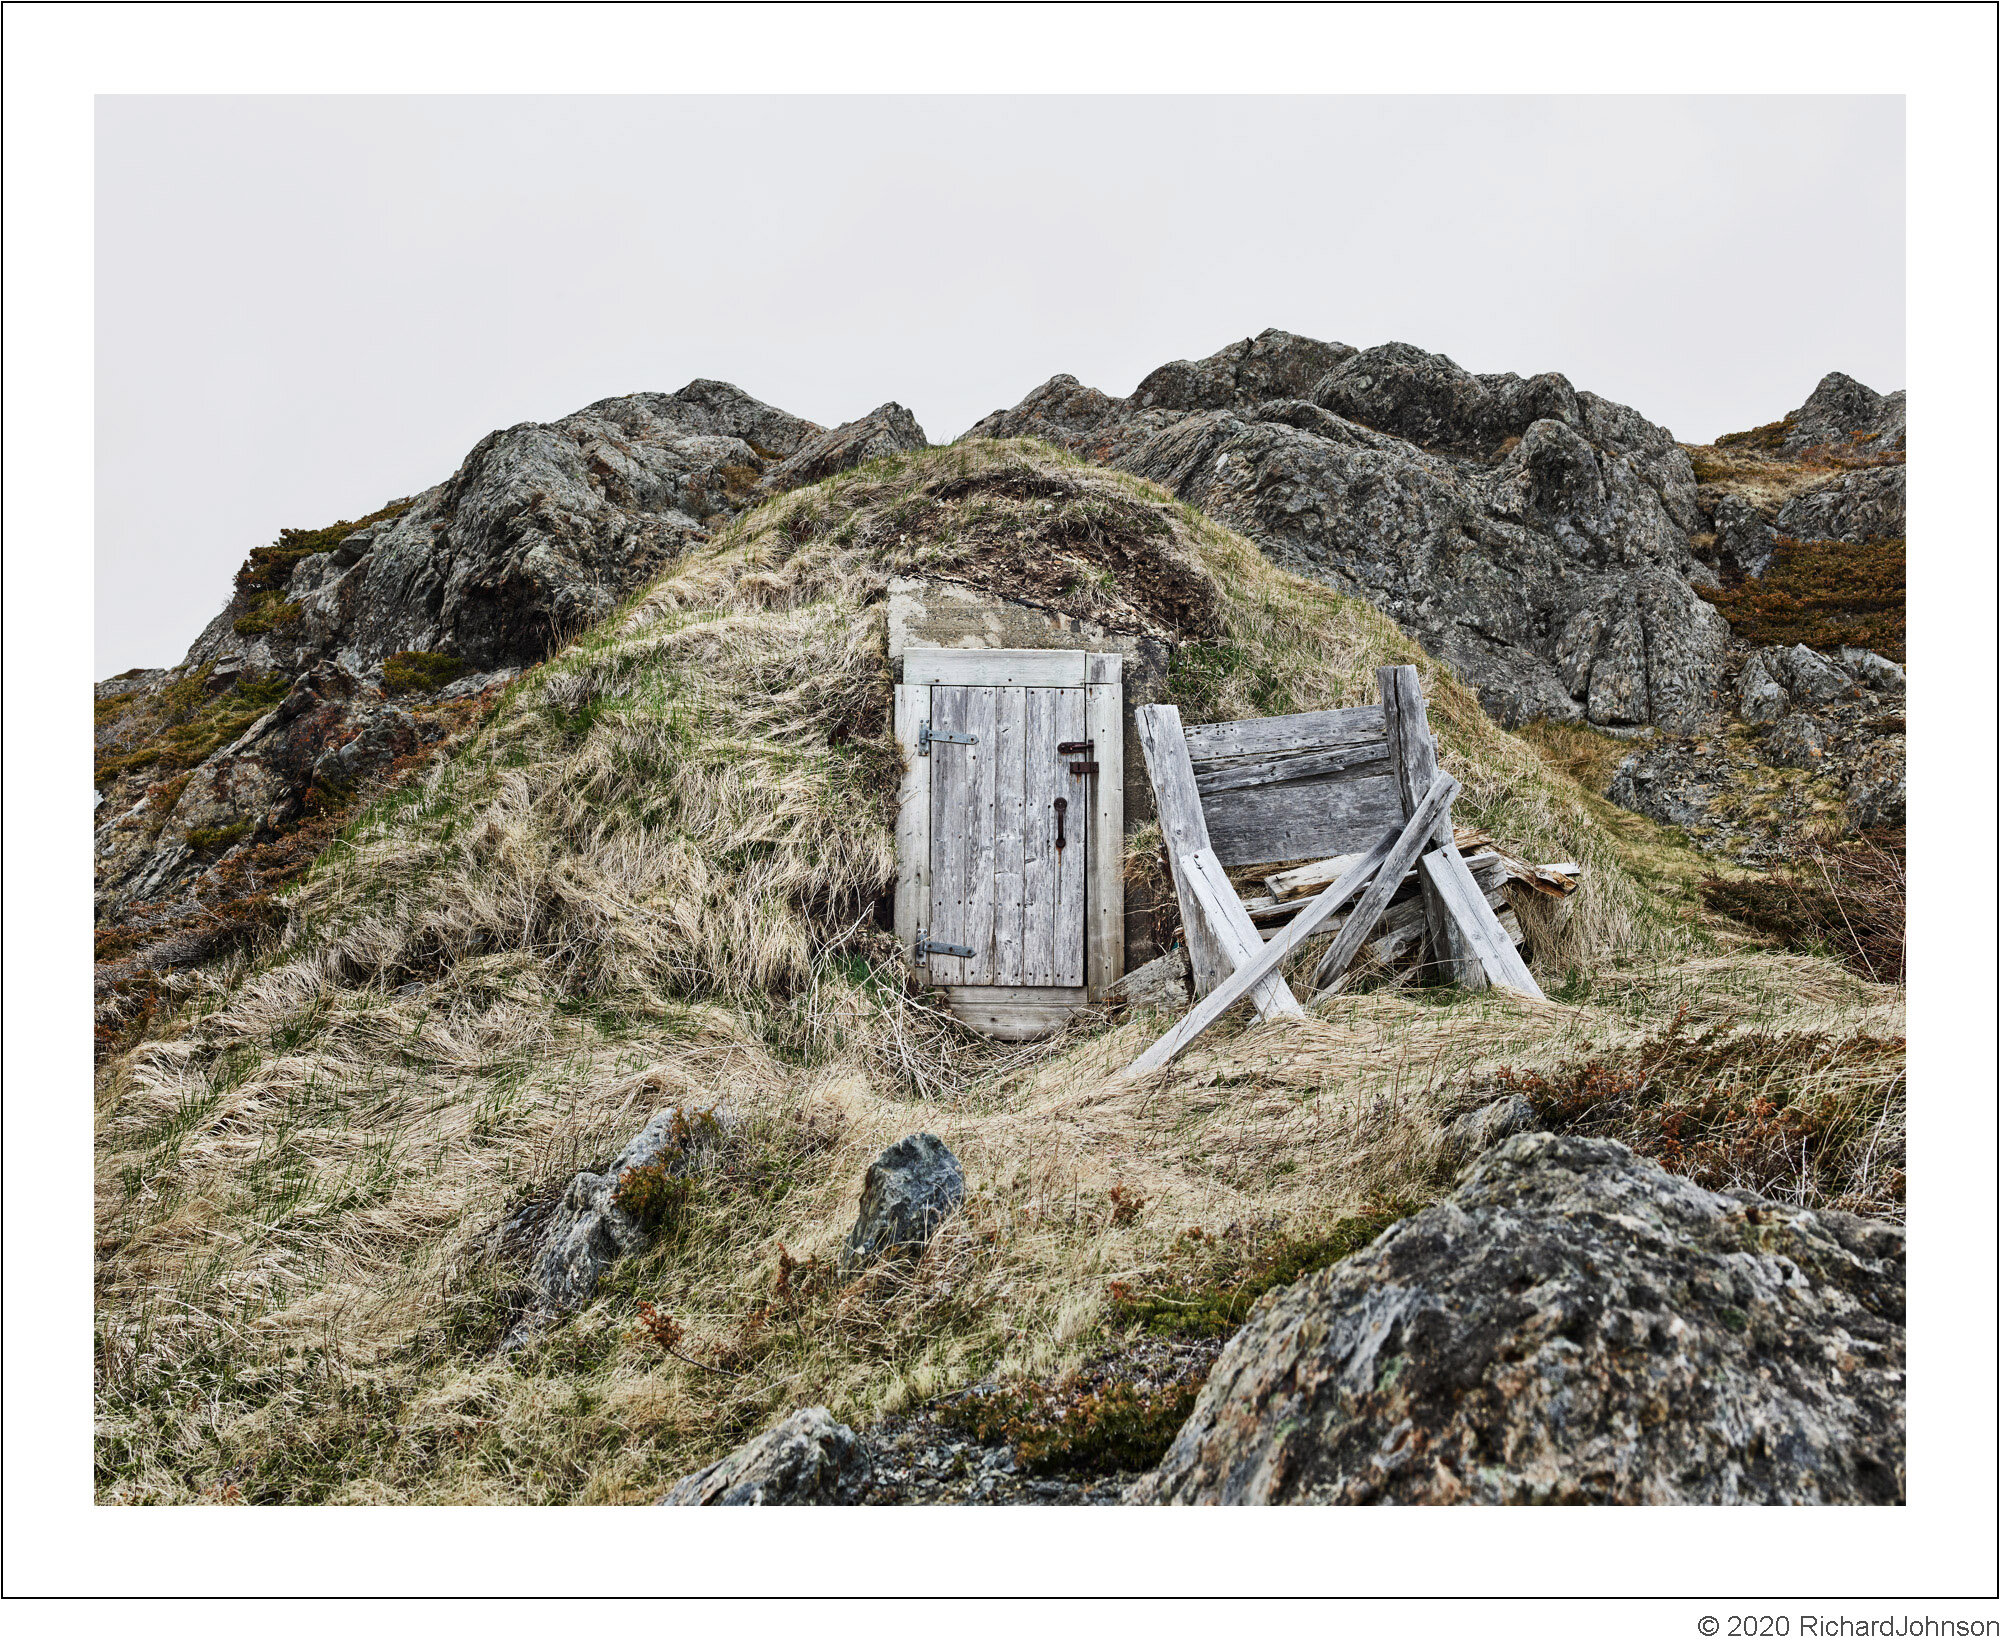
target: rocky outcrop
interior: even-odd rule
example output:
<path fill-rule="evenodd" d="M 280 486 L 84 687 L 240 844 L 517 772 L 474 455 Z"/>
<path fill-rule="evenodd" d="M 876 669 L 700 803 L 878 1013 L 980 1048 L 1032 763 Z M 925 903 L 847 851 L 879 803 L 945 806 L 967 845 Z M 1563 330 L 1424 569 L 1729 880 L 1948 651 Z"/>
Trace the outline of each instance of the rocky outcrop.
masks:
<path fill-rule="evenodd" d="M 1697 846 L 1754 865 L 1782 859 L 1803 835 L 1837 824 L 1846 833 L 1901 826 L 1906 811 L 1904 671 L 1893 661 L 1854 647 L 1825 653 L 1801 646 L 1759 648 L 1743 654 L 1724 695 L 1736 721 L 1686 736 L 1651 738 L 1620 763 L 1606 792 L 1613 802 L 1683 829 Z"/>
<path fill-rule="evenodd" d="M 1904 1500 L 1904 1234 L 1890 1225 L 1707 1191 L 1609 1141 L 1535 1134 L 1512 1137 L 1476 1161 L 1448 1199 L 1394 1226 L 1365 1251 L 1267 1298 L 1226 1348 L 1166 1458 L 1130 1495 L 1150 1503 L 1894 1503 Z"/>
<path fill-rule="evenodd" d="M 1905 450 L 1907 442 L 1906 396 L 1904 390 L 1884 395 L 1836 370 L 1823 377 L 1806 401 L 1783 420 L 1777 449 L 1785 456 L 1796 457 L 1810 450 L 1865 445 L 1881 452 Z"/>
<path fill-rule="evenodd" d="M 864 1180 L 858 1218 L 840 1252 L 839 1269 L 849 1274 L 883 1259 L 920 1253 L 938 1226 L 964 1200 L 965 1186 L 961 1166 L 950 1150 L 932 1133 L 915 1133 L 884 1150 L 869 1167 Z"/>
<path fill-rule="evenodd" d="M 654 1237 L 681 1183 L 711 1168 L 727 1126 L 714 1112 L 674 1107 L 657 1113 L 600 1173 L 580 1172 L 572 1178 L 544 1228 L 531 1268 L 543 1310 L 566 1313 L 589 1301 L 604 1270 L 620 1258 L 643 1250 Z"/>
<path fill-rule="evenodd" d="M 801 1409 L 715 1463 L 678 1481 L 659 1501 L 660 1506 L 744 1506 L 854 1503 L 870 1482 L 869 1454 L 851 1429 L 835 1422 L 826 1407 Z"/>
<path fill-rule="evenodd" d="M 921 449 L 928 444 L 924 432 L 908 409 L 890 401 L 862 418 L 809 438 L 791 457 L 773 467 L 765 476 L 759 490 L 769 495 L 820 481 L 864 463 L 901 452 Z"/>
<path fill-rule="evenodd" d="M 417 705 L 456 699 L 503 681 L 602 617 L 669 560 L 763 498 L 885 453 L 924 445 L 924 433 L 905 409 L 892 404 L 832 431 L 757 400 L 730 384 L 700 379 L 674 394 L 645 393 L 600 401 L 554 423 L 522 423 L 481 439 L 450 479 L 349 530 L 302 535 L 303 552 L 282 542 L 246 561 L 237 592 L 173 671 L 136 671 L 99 687 L 99 698 L 130 698 L 134 708 L 99 731 L 99 758 L 136 755 L 159 734 L 166 698 L 178 685 L 217 708 L 235 687 L 295 686 L 283 704 L 222 747 L 108 763 L 116 775 L 101 790 L 96 855 L 99 919 L 117 918 L 133 902 L 179 896 L 243 841 L 268 841 L 298 819 L 442 735 L 411 716 Z"/>
<path fill-rule="evenodd" d="M 1269 331 L 1206 360 L 1163 367 L 1123 401 L 1059 376 L 969 432 L 998 437 L 1035 436 L 1157 482 L 1248 536 L 1278 563 L 1368 599 L 1473 682 L 1490 712 L 1510 724 L 1541 716 L 1613 725 L 1693 726 L 1707 711 L 1721 672 L 1728 627 L 1698 593 L 1716 577 L 1693 553 L 1688 534 L 1704 528 L 1691 465 L 1667 431 L 1556 376 L 1477 375 L 1403 343 L 1362 350 Z"/>
<path fill-rule="evenodd" d="M 537 662 L 557 637 L 576 633 L 608 614 L 622 595 L 758 496 L 766 470 L 795 455 L 826 431 L 718 381 L 698 380 L 676 394 L 644 393 L 601 401 L 552 423 L 522 423 L 482 438 L 449 480 L 418 495 L 396 516 L 348 534 L 329 550 L 298 559 L 279 593 L 298 615 L 246 641 L 237 624 L 254 603 L 253 593 L 240 593 L 190 648 L 187 666 L 236 653 L 249 672 L 292 671 L 335 655 L 359 673 L 400 651 L 441 653 L 480 669 Z"/>

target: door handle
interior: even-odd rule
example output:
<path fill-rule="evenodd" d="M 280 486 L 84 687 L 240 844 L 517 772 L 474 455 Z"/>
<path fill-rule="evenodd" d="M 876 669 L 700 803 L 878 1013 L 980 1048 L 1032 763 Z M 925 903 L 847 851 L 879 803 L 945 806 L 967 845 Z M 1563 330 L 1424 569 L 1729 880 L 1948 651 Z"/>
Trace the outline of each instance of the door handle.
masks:
<path fill-rule="evenodd" d="M 1065 832 L 1066 813 L 1068 804 L 1067 799 L 1059 798 L 1053 802 L 1056 824 L 1055 849 L 1060 853 L 1066 846 Z"/>

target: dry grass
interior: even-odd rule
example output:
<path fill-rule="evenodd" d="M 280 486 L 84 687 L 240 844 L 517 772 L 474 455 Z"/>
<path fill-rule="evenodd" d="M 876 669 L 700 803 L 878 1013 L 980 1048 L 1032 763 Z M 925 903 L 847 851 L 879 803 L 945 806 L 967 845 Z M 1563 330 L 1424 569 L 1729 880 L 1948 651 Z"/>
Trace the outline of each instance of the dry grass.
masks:
<path fill-rule="evenodd" d="M 1048 1376 L 1103 1334 L 1110 1287 L 1151 1271 L 1188 1226 L 1283 1231 L 1441 1191 L 1441 1125 L 1482 1080 L 1645 1042 L 1672 1019 L 1795 1034 L 1899 1034 L 1900 998 L 1816 959 L 1713 952 L 1567 777 L 1485 719 L 1470 692 L 1367 607 L 1273 569 L 1253 548 L 1141 482 L 1085 468 L 1031 443 L 975 444 L 881 462 L 769 504 L 678 564 L 642 598 L 506 692 L 483 732 L 358 821 L 292 899 L 283 941 L 187 1002 L 173 1033 L 106 1064 L 97 1109 L 99 1496 L 112 1501 L 570 1502 L 642 1500 L 785 1409 L 818 1401 L 857 1421 L 996 1371 Z M 1467 820 L 1529 853 L 1591 865 L 1570 921 L 1539 960 L 1558 999 L 1360 992 L 1306 1021 L 1217 1029 L 1170 1072 L 1135 1084 L 1117 1073 L 1163 1024 L 1088 1017 L 1052 1043 L 1008 1048 L 977 1041 L 904 988 L 875 917 L 893 872 L 889 680 L 879 599 L 890 574 L 1029 578 L 1050 598 L 1123 602 L 1136 620 L 1198 637 L 1206 711 L 1227 717 L 1369 700 L 1377 663 L 1417 662 Z M 502 1225 L 674 1102 L 723 1107 L 735 1124 L 726 1166 L 701 1184 L 654 1250 L 618 1266 L 591 1306 L 520 1351 L 498 1354 L 522 1279 Z M 817 1264 L 845 1233 L 868 1159 L 914 1129 L 941 1134 L 965 1164 L 970 1198 L 912 1269 L 837 1287 Z"/>

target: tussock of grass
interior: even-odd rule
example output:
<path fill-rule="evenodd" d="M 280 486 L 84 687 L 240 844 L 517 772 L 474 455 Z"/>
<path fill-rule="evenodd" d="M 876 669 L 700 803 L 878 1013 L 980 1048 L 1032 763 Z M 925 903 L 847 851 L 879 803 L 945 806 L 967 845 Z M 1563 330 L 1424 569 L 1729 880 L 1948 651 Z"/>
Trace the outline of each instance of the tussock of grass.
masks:
<path fill-rule="evenodd" d="M 1249 545 L 1145 483 L 1014 442 L 977 443 L 888 459 L 764 505 L 679 562 L 617 615 L 502 694 L 486 727 L 351 823 L 294 895 L 282 939 L 189 998 L 173 1031 L 104 1065 L 97 1112 L 99 1495 L 108 1500 L 637 1502 L 796 1405 L 824 1402 L 854 1422 L 990 1375 L 1052 1378 L 1109 1330 L 1112 1286 L 1143 1282 L 1191 1225 L 1308 1241 L 1369 1208 L 1426 1202 L 1449 1181 L 1440 1128 L 1479 1081 L 1643 1043 L 1669 1021 L 1758 1024 L 1767 1034 L 1897 1034 L 1901 999 L 1822 961 L 1720 951 L 1678 912 L 1668 868 L 1643 868 L 1571 778 L 1485 719 L 1470 691 L 1365 605 L 1277 570 Z M 982 1043 L 906 988 L 878 916 L 893 877 L 894 751 L 881 595 L 899 573 L 956 577 L 1191 639 L 1201 648 L 1179 667 L 1191 719 L 1369 702 L 1378 663 L 1417 663 L 1447 764 L 1465 785 L 1458 813 L 1528 854 L 1589 865 L 1567 925 L 1537 955 L 1555 1000 L 1383 991 L 1339 997 L 1312 1019 L 1216 1029 L 1170 1070 L 1136 1083 L 1117 1074 L 1165 1024 L 1090 1015 L 1041 1045 Z M 496 1353 L 520 1307 L 523 1257 L 506 1231 L 671 1102 L 729 1115 L 733 1152 L 714 1178 L 666 1186 L 660 1242 L 614 1269 L 590 1306 L 517 1353 Z M 969 1197 L 918 1261 L 840 1283 L 824 1265 L 850 1224 L 868 1160 L 917 1129 L 941 1134 L 966 1166 Z"/>

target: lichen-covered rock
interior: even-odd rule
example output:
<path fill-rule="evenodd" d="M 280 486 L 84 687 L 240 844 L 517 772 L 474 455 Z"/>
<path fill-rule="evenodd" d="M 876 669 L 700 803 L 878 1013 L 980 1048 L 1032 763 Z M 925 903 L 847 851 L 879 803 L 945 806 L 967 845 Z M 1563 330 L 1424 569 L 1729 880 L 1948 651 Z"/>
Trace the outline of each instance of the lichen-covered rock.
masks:
<path fill-rule="evenodd" d="M 765 474 L 760 490 L 772 494 L 810 484 L 870 461 L 897 453 L 925 448 L 928 442 L 912 413 L 893 401 L 857 420 L 811 437 L 791 456 Z"/>
<path fill-rule="evenodd" d="M 851 1429 L 834 1421 L 826 1407 L 804 1408 L 713 1464 L 680 1480 L 658 1501 L 660 1506 L 742 1506 L 852 1503 L 865 1491 L 872 1477 L 866 1450 Z"/>
<path fill-rule="evenodd" d="M 1769 528 L 1776 536 L 1805 541 L 1835 540 L 1860 543 L 1903 537 L 1906 532 L 1906 467 L 1900 462 L 1847 472 L 1822 485 L 1796 493 L 1778 508 Z"/>
<path fill-rule="evenodd" d="M 839 1268 L 849 1274 L 881 1259 L 921 1251 L 942 1221 L 964 1200 L 965 1186 L 961 1166 L 948 1147 L 932 1133 L 915 1133 L 884 1149 L 869 1167 L 864 1179 L 859 1215 L 840 1253 Z"/>
<path fill-rule="evenodd" d="M 1825 729 L 1809 714 L 1795 713 L 1786 716 L 1773 725 L 1765 739 L 1765 753 L 1775 765 L 1800 769 L 1811 769 L 1819 765 L 1826 755 Z"/>
<path fill-rule="evenodd" d="M 1855 682 L 1844 669 L 1829 658 L 1802 644 L 1785 648 L 1770 648 L 1761 654 L 1767 669 L 1785 688 L 1793 703 L 1816 707 L 1823 706 L 1852 694 Z"/>
<path fill-rule="evenodd" d="M 1823 377 L 1803 404 L 1784 419 L 1780 452 L 1795 457 L 1813 448 L 1865 445 L 1881 452 L 1905 450 L 1907 425 L 1905 392 L 1882 394 L 1837 370 Z"/>
<path fill-rule="evenodd" d="M 1720 676 L 1728 626 L 1698 592 L 1717 578 L 1694 554 L 1687 534 L 1704 526 L 1689 460 L 1668 432 L 1555 376 L 1472 375 L 1449 360 L 1399 343 L 1360 351 L 1271 331 L 1206 359 L 1163 366 L 1122 401 L 1060 376 L 970 432 L 995 436 L 1033 435 L 1157 482 L 1252 538 L 1275 562 L 1369 600 L 1473 682 L 1488 710 L 1509 724 L 1543 716 L 1613 725 L 1691 725 L 1707 712 Z M 1333 361 L 1306 389 L 1307 371 Z"/>
<path fill-rule="evenodd" d="M 620 1258 L 643 1250 L 655 1234 L 660 1197 L 673 1193 L 672 1180 L 698 1176 L 711 1166 L 728 1124 L 717 1113 L 678 1106 L 658 1112 L 600 1173 L 580 1172 L 571 1179 L 544 1230 L 531 1269 L 543 1307 L 560 1313 L 575 1309 L 590 1298 L 603 1271 Z M 637 1195 L 627 1186 L 627 1173 L 654 1177 Z"/>
<path fill-rule="evenodd" d="M 1452 1162 L 1468 1161 L 1505 1138 L 1534 1128 L 1537 1118 L 1533 1107 L 1526 1098 L 1516 1094 L 1495 1101 L 1454 1119 L 1444 1129 L 1445 1155 Z"/>
<path fill-rule="evenodd" d="M 1791 708 L 1790 694 L 1774 677 L 1762 653 L 1752 653 L 1740 674 L 1737 683 L 1738 711 L 1741 719 L 1749 725 L 1769 725 L 1782 718 Z"/>
<path fill-rule="evenodd" d="M 1536 1133 L 1510 1138 L 1473 1163 L 1450 1198 L 1394 1226 L 1365 1251 L 1268 1297 L 1227 1347 L 1165 1460 L 1132 1491 L 1135 1502 L 1326 1503 L 1896 1503 L 1904 1498 L 1904 1232 L 1890 1225 L 1710 1192 L 1665 1171 L 1616 1142 Z"/>

